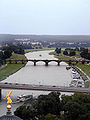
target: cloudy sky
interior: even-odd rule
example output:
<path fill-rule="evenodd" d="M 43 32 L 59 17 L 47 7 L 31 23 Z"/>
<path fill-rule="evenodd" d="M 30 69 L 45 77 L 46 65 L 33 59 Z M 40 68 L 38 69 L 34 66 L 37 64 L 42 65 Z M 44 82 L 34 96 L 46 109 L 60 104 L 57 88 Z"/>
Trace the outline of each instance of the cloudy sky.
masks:
<path fill-rule="evenodd" d="M 55 34 L 59 35 L 66 34 L 76 35 L 78 34 L 82 35 L 86 35 L 90 34 L 90 0 L 0 0 L 0 33 L 4 33 L 23 34 L 21 33 L 30 34 Z"/>

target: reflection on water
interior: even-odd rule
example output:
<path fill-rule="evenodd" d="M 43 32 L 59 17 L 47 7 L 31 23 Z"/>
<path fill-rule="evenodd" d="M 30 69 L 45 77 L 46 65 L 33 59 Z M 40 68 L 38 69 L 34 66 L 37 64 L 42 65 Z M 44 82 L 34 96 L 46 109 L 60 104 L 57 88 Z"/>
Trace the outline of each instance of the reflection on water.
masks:
<path fill-rule="evenodd" d="M 72 79 L 71 76 L 71 72 L 69 69 L 67 72 L 66 68 L 67 64 L 63 62 L 59 64 L 61 65 L 59 66 L 58 67 L 56 62 L 51 62 L 50 61 L 49 66 L 45 66 L 45 63 L 41 62 L 38 62 L 36 66 L 33 65 L 33 62 L 28 62 L 25 67 L 22 68 L 22 69 L 10 76 L 6 79 L 3 81 L 1 82 L 5 82 L 18 83 L 25 84 L 25 83 L 29 84 L 46 85 L 55 85 L 64 86 L 68 86 Z M 52 55 L 47 54 L 52 51 L 37 51 L 39 52 L 35 52 L 27 53 L 26 56 L 28 59 L 57 59 Z M 13 94 L 11 96 L 14 100 L 18 95 L 25 94 L 34 94 L 32 95 L 37 96 L 41 94 L 46 94 L 49 92 L 37 91 L 21 90 L 13 90 Z M 11 90 L 2 90 L 2 96 L 5 97 L 6 93 Z M 0 104 L 0 108 L 4 105 L 4 102 L 1 102 Z M 0 109 L 0 115 L 3 114 L 3 108 L 2 110 Z M 14 105 L 13 107 L 14 111 L 18 105 Z"/>

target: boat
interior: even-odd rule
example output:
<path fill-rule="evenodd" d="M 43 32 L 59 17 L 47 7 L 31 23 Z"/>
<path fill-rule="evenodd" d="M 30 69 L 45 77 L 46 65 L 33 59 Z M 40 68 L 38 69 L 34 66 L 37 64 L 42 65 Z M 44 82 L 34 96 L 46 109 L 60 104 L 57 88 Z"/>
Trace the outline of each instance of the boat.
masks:
<path fill-rule="evenodd" d="M 19 97 L 18 95 L 16 101 L 12 102 L 13 104 L 21 102 L 24 102 L 32 99 L 33 97 L 33 95 L 20 95 Z"/>
<path fill-rule="evenodd" d="M 40 54 L 39 56 L 41 57 L 43 55 Z"/>

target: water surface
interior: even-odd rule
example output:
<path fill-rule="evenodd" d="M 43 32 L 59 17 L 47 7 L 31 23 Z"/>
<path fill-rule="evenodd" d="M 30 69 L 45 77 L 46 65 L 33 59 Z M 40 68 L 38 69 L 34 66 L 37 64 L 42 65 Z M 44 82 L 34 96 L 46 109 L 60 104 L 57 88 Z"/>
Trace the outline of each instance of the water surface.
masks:
<path fill-rule="evenodd" d="M 36 66 L 33 65 L 33 62 L 28 62 L 25 67 L 24 67 L 17 72 L 10 76 L 8 78 L 1 82 L 17 83 L 26 84 L 44 85 L 67 86 L 68 86 L 72 79 L 71 74 L 71 70 L 66 70 L 66 68 L 67 64 L 63 62 L 60 63 L 60 66 L 58 66 L 56 62 L 51 62 L 50 61 L 49 66 L 45 66 L 45 63 L 43 62 L 38 62 Z M 28 58 L 26 59 L 56 59 L 53 55 L 49 55 L 49 52 L 53 51 L 52 50 L 50 51 L 40 51 L 27 53 L 24 55 Z M 11 96 L 11 97 L 13 100 L 18 96 L 22 94 L 28 95 L 29 94 L 33 94 L 33 96 L 37 96 L 41 94 L 46 94 L 49 92 L 38 91 L 22 90 L 13 90 L 13 92 Z M 5 114 L 6 111 L 3 109 L 5 109 L 5 105 L 6 105 L 4 101 L 0 103 L 0 115 Z M 11 90 L 2 90 L 2 96 L 5 97 L 5 95 Z M 21 105 L 19 104 L 15 104 L 17 105 L 13 105 L 13 110 L 15 110 L 17 106 Z M 1 109 L 2 106 L 2 111 Z"/>

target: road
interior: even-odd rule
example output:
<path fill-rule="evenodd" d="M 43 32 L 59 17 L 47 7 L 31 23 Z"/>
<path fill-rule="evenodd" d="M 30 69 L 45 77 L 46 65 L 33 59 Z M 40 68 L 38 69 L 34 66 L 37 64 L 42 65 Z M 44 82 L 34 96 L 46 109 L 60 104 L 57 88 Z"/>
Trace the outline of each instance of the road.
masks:
<path fill-rule="evenodd" d="M 61 86 L 57 86 L 43 85 L 37 85 L 25 84 L 11 83 L 0 83 L 0 89 L 13 89 L 26 90 L 30 90 L 43 91 L 53 91 L 66 92 L 75 92 L 88 93 L 90 94 L 90 88 L 81 88 L 77 87 L 79 88 L 75 87 L 71 87 Z"/>

